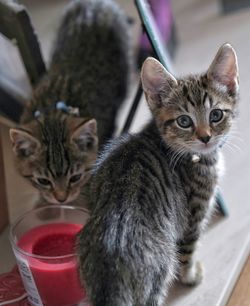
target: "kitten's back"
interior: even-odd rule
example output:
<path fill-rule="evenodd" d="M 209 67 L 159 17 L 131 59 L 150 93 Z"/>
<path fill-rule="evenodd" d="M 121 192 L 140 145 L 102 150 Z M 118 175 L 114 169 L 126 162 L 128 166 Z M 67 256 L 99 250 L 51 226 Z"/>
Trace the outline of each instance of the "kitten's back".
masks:
<path fill-rule="evenodd" d="M 107 59 L 113 60 L 119 67 L 119 61 L 123 60 L 127 65 L 129 47 L 128 30 L 128 26 L 127 17 L 114 1 L 106 0 L 74 0 L 66 7 L 57 36 L 52 55 L 51 66 L 58 63 L 60 64 L 60 69 L 63 70 L 69 68 L 79 68 L 77 64 L 86 62 L 89 66 L 89 61 L 95 59 L 96 65 L 101 64 L 106 64 L 102 62 Z M 72 60 L 68 61 L 70 57 Z"/>
<path fill-rule="evenodd" d="M 90 298 L 94 305 L 117 305 L 121 306 L 144 305 L 154 305 L 152 293 L 154 285 L 157 290 L 160 283 L 167 283 L 172 280 L 176 263 L 175 257 L 176 249 L 174 240 L 182 231 L 180 224 L 184 223 L 185 216 L 181 214 L 185 200 L 181 191 L 177 193 L 178 181 L 173 182 L 165 155 L 160 153 L 161 139 L 154 132 L 155 126 L 151 123 L 146 130 L 136 135 L 129 136 L 115 140 L 109 149 L 109 153 L 105 153 L 101 158 L 94 171 L 91 194 L 94 208 L 89 221 L 79 236 L 79 255 L 81 276 L 85 280 Z M 177 212 L 173 212 L 174 205 L 179 208 Z M 166 294 L 167 290 L 158 294 Z M 136 279 L 142 280 L 138 283 Z"/>
<path fill-rule="evenodd" d="M 87 99 L 89 108 L 91 109 L 91 115 L 98 118 L 108 109 L 112 108 L 115 115 L 117 109 L 125 97 L 127 90 L 130 69 L 130 64 L 131 58 L 130 54 L 131 50 L 127 18 L 115 2 L 108 0 L 74 0 L 67 8 L 58 33 L 57 38 L 52 56 L 51 69 L 51 73 L 64 73 L 72 75 L 75 82 L 79 81 L 82 86 L 82 99 Z M 93 108 L 90 106 L 94 104 Z"/>
<path fill-rule="evenodd" d="M 131 62 L 131 48 L 129 36 L 129 25 L 127 21 L 127 17 L 114 1 L 108 0 L 74 0 L 69 3 L 66 9 L 57 33 L 52 54 L 48 75 L 42 80 L 33 93 L 32 101 L 27 107 L 22 118 L 22 122 L 25 123 L 33 119 L 33 113 L 37 110 L 44 109 L 59 101 L 63 101 L 68 105 L 79 108 L 81 117 L 85 117 L 96 118 L 98 125 L 98 131 L 99 143 L 102 145 L 105 141 L 111 137 L 115 129 L 115 119 L 119 108 L 125 99 L 127 93 Z"/>

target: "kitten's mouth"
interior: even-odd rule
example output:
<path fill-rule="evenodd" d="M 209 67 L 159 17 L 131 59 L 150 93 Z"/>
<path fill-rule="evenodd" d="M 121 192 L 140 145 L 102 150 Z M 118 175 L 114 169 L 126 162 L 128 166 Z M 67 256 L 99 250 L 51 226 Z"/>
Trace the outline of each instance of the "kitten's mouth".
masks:
<path fill-rule="evenodd" d="M 49 203 L 53 205 L 65 205 L 69 203 L 73 200 L 75 200 L 70 198 L 69 197 L 63 201 L 58 201 L 56 198 L 52 197 L 44 196 L 45 200 Z"/>
<path fill-rule="evenodd" d="M 194 143 L 194 149 L 198 151 L 195 153 L 206 154 L 210 154 L 214 152 L 218 149 L 222 147 L 225 143 L 227 139 L 228 136 L 224 136 L 216 139 L 212 139 L 211 141 L 206 144 L 201 142 L 197 143 L 198 142 Z"/>
<path fill-rule="evenodd" d="M 198 142 L 200 143 L 196 143 L 192 146 L 191 150 L 195 153 L 202 154 L 209 154 L 217 150 L 218 146 L 218 144 L 214 142 L 210 142 L 206 144 L 204 143 Z"/>
<path fill-rule="evenodd" d="M 50 198 L 46 200 L 50 201 L 49 202 L 49 203 L 57 205 L 64 205 L 68 203 L 69 202 L 67 198 L 65 201 L 58 201 L 58 200 L 54 198 Z"/>
<path fill-rule="evenodd" d="M 73 198 L 68 197 L 68 198 L 63 201 L 57 201 L 59 200 L 55 199 L 56 204 L 61 205 L 66 205 L 73 201 L 75 199 Z"/>

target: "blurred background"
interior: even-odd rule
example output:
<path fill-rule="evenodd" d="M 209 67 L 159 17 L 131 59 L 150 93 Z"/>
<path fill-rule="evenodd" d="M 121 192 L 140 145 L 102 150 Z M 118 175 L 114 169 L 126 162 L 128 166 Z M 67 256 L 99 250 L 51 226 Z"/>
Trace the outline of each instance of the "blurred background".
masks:
<path fill-rule="evenodd" d="M 237 132 L 231 140 L 231 148 L 225 148 L 226 170 L 221 187 L 229 212 L 229 218 L 222 218 L 209 229 L 204 238 L 200 250 L 199 257 L 205 258 L 206 276 L 202 285 L 194 289 L 178 288 L 172 291 L 170 298 L 171 305 L 200 305 L 204 306 L 225 305 L 240 272 L 249 255 L 250 241 L 250 141 L 249 133 L 250 123 L 250 0 L 151 0 L 152 10 L 165 46 L 170 55 L 173 71 L 176 77 L 187 74 L 204 72 L 210 64 L 218 49 L 223 43 L 228 42 L 235 48 L 238 57 L 240 76 L 240 94 L 241 98 Z M 0 206 L 0 253 L 0 273 L 8 271 L 12 267 L 14 262 L 8 244 L 8 237 L 7 218 L 11 223 L 18 216 L 32 207 L 37 193 L 16 174 L 13 163 L 11 149 L 8 137 L 8 129 L 17 123 L 19 115 L 23 106 L 30 96 L 32 88 L 21 60 L 20 55 L 15 45 L 15 40 L 10 41 L 0 34 L 0 167 L 1 191 Z M 63 8 L 68 1 L 62 0 L 22 0 L 18 1 L 26 7 L 39 40 L 42 54 L 46 64 L 48 63 L 51 47 Z M 123 7 L 129 18 L 130 22 L 135 64 L 129 93 L 124 107 L 120 113 L 117 126 L 122 127 L 136 91 L 140 65 L 144 57 L 150 53 L 150 47 L 142 33 L 142 28 L 133 0 L 116 0 Z M 146 104 L 143 97 L 131 126 L 131 132 L 139 131 L 150 117 Z M 250 306 L 250 297 L 231 301 L 229 306 Z M 246 282 L 250 283 L 249 277 Z"/>

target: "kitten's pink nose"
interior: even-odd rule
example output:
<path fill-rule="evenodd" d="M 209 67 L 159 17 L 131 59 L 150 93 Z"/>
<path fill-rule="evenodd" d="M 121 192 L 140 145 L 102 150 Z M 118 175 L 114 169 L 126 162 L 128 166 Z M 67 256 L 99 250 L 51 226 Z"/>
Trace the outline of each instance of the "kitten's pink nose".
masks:
<path fill-rule="evenodd" d="M 196 133 L 198 139 L 205 144 L 206 144 L 210 141 L 211 137 L 212 136 L 210 127 L 204 126 L 203 127 L 202 125 L 197 128 Z"/>
<path fill-rule="evenodd" d="M 67 193 L 64 191 L 55 191 L 53 194 L 56 200 L 61 203 L 65 202 L 67 198 Z"/>

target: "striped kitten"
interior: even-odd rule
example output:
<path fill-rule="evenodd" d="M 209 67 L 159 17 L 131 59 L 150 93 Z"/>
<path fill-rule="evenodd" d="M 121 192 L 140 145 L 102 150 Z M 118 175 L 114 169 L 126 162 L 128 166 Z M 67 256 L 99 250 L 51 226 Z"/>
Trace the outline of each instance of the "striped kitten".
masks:
<path fill-rule="evenodd" d="M 10 136 L 17 162 L 17 167 L 22 176 L 26 178 L 40 191 L 41 197 L 50 203 L 60 204 L 62 203 L 83 204 L 83 194 L 82 187 L 88 180 L 89 170 L 96 159 L 98 146 L 102 146 L 105 141 L 112 136 L 115 126 L 115 119 L 118 109 L 125 98 L 128 83 L 130 46 L 129 46 L 127 18 L 112 0 L 73 0 L 67 7 L 57 35 L 51 62 L 48 73 L 35 88 L 30 102 L 25 108 L 19 129 L 10 129 Z M 79 116 L 76 115 L 79 109 Z"/>
<path fill-rule="evenodd" d="M 153 115 L 153 119 L 139 134 L 126 136 L 114 141 L 98 161 L 91 180 L 92 203 L 95 207 L 88 223 L 80 234 L 78 240 L 79 267 L 82 280 L 86 283 L 86 288 L 93 306 L 126 306 L 163 305 L 171 282 L 177 274 L 182 284 L 195 285 L 201 282 L 203 272 L 201 263 L 194 260 L 194 252 L 203 228 L 213 208 L 215 192 L 218 180 L 218 164 L 220 157 L 220 148 L 229 132 L 237 111 L 238 89 L 238 71 L 236 54 L 228 43 L 221 47 L 207 72 L 199 76 L 191 76 L 176 80 L 156 59 L 148 58 L 143 64 L 141 78 L 148 105 Z M 199 156 L 199 163 L 191 161 L 194 154 Z"/>

